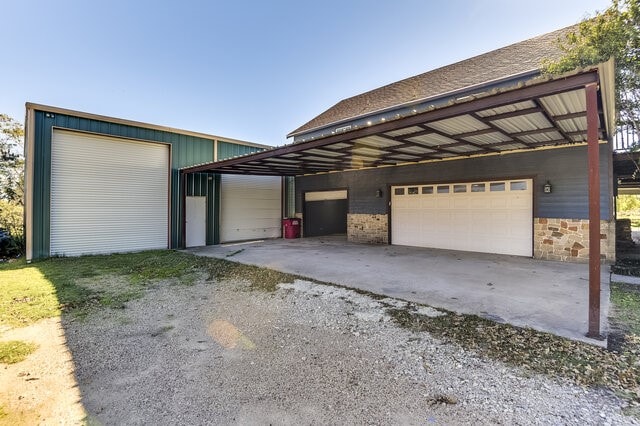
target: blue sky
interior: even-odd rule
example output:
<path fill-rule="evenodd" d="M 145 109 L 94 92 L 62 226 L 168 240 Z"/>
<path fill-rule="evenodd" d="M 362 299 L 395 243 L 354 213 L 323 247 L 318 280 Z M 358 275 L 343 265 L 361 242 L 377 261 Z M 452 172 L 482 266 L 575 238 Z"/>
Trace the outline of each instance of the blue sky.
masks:
<path fill-rule="evenodd" d="M 610 0 L 539 0 L 531 3 L 518 0 L 452 0 L 442 1 L 398 0 L 391 2 L 336 0 L 209 1 L 117 0 L 6 0 L 1 4 L 0 37 L 4 46 L 0 61 L 0 110 L 23 122 L 24 102 L 28 101 L 274 145 L 287 143 L 285 135 L 344 98 L 481 53 L 579 22 L 584 17 L 609 6 Z"/>

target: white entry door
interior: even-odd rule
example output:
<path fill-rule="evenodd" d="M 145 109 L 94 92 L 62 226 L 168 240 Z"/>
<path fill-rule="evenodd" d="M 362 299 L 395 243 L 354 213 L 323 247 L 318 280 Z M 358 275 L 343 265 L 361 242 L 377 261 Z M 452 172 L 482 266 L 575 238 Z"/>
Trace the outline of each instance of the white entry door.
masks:
<path fill-rule="evenodd" d="M 206 197 L 202 196 L 188 196 L 186 199 L 186 247 L 196 247 L 206 245 Z"/>
<path fill-rule="evenodd" d="M 533 220 L 533 195 L 532 180 L 528 179 L 442 184 L 429 184 L 398 186 L 392 188 L 392 244 L 481 252 L 527 256 L 532 256 Z"/>

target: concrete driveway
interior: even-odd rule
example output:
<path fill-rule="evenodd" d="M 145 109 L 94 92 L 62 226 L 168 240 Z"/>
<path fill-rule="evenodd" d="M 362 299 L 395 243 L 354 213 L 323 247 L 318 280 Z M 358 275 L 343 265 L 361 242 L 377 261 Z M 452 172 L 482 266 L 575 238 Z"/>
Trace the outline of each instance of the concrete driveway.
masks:
<path fill-rule="evenodd" d="M 452 251 L 401 246 L 356 244 L 347 242 L 345 237 L 332 236 L 290 240 L 278 239 L 255 242 L 193 248 L 187 251 L 200 255 L 227 259 L 243 263 L 257 265 L 392 297 L 462 313 L 479 315 L 493 320 L 536 329 L 603 346 L 605 342 L 586 338 L 588 311 L 588 265 L 535 260 L 523 257 Z M 603 267 L 601 300 L 602 330 L 606 332 L 609 304 L 609 276 L 607 267 Z"/>

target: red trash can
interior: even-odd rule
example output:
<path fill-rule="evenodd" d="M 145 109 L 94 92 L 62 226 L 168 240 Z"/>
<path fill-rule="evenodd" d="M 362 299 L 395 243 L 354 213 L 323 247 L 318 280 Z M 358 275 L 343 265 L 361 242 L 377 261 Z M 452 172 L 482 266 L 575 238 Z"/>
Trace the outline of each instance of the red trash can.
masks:
<path fill-rule="evenodd" d="M 300 219 L 294 218 L 283 218 L 284 234 L 284 239 L 294 239 L 300 237 Z"/>

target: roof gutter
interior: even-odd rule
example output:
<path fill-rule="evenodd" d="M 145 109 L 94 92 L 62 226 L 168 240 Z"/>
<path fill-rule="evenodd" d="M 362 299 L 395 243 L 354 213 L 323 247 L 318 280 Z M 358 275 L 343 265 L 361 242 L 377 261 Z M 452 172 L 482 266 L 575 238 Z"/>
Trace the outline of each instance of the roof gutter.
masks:
<path fill-rule="evenodd" d="M 294 137 L 294 143 L 325 137 L 354 130 L 362 127 L 366 127 L 383 122 L 397 119 L 445 106 L 449 104 L 480 93 L 485 93 L 492 90 L 517 85 L 540 75 L 540 70 L 535 69 L 493 80 L 428 97 L 393 106 L 313 128 L 306 131 L 289 133 L 286 138 Z"/>

